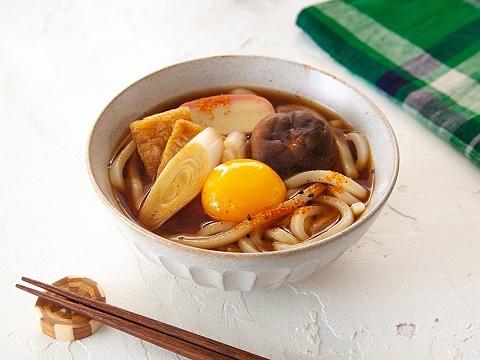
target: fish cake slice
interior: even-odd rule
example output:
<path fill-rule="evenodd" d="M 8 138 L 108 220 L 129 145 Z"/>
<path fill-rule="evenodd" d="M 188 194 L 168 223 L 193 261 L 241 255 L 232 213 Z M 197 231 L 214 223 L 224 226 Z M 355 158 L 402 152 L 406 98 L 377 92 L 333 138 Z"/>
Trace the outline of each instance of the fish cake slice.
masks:
<path fill-rule="evenodd" d="M 148 176 L 152 178 L 155 176 L 168 140 L 172 133 L 176 121 L 180 119 L 187 121 L 191 121 L 190 110 L 186 107 L 181 107 L 147 117 L 141 120 L 134 121 L 130 125 L 131 134 L 137 146 L 138 153 L 144 165 L 145 171 Z"/>
<path fill-rule="evenodd" d="M 170 160 L 195 136 L 205 128 L 190 121 L 180 119 L 175 122 L 171 135 L 168 140 L 164 151 L 162 157 L 157 173 L 157 177 L 165 167 Z"/>

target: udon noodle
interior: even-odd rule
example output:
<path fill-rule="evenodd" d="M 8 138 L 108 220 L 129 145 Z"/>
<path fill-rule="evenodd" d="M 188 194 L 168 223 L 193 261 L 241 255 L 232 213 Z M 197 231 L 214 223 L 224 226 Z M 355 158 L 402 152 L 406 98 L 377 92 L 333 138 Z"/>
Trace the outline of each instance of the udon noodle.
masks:
<path fill-rule="evenodd" d="M 292 249 L 322 241 L 345 230 L 365 212 L 373 183 L 373 169 L 369 145 L 366 136 L 353 129 L 346 120 L 326 108 L 291 95 L 254 89 L 238 88 L 233 90 L 216 92 L 230 94 L 203 98 L 189 102 L 183 102 L 196 97 L 190 96 L 153 110 L 153 115 L 130 125 L 131 133 L 123 142 L 109 166 L 110 181 L 120 205 L 131 218 L 155 233 L 178 243 L 199 248 L 242 253 L 254 253 Z M 292 123 L 290 132 L 301 134 L 293 140 L 282 140 L 288 156 L 279 155 L 278 140 L 274 139 L 285 126 Z M 248 129 L 245 120 L 236 122 L 241 110 L 250 113 L 248 119 L 262 111 L 270 111 Z M 228 178 L 228 171 L 239 171 L 246 166 L 250 166 L 260 174 L 251 178 L 244 173 Z M 144 143 L 144 128 L 155 122 L 157 135 Z M 302 149 L 305 153 L 298 164 L 291 159 L 298 155 L 298 146 L 314 146 L 314 150 Z M 241 192 L 249 184 L 263 188 L 256 196 Z M 319 144 L 310 145 L 319 126 L 323 126 Z M 242 215 L 240 209 L 248 200 L 253 207 Z M 210 117 L 201 117 L 201 111 L 209 105 Z M 223 191 L 231 196 L 223 202 L 217 193 Z M 155 146 L 162 142 L 163 151 L 155 153 Z M 259 99 L 268 103 L 259 105 L 252 102 Z M 223 114 L 215 112 L 220 103 Z M 229 122 L 222 122 L 223 117 L 230 117 Z M 310 153 L 322 158 L 323 164 Z M 157 171 L 160 162 L 166 166 Z M 216 102 L 212 105 L 207 102 L 214 98 Z M 165 184 L 159 191 L 158 183 Z M 170 134 L 163 139 L 163 133 Z M 159 130 L 159 122 L 164 127 Z"/>

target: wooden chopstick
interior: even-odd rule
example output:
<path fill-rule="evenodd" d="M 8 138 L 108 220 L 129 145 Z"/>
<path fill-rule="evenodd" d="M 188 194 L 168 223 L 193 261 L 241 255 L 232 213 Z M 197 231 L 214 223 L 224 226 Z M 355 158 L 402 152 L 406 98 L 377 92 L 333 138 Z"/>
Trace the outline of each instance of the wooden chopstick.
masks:
<path fill-rule="evenodd" d="M 135 313 L 106 303 L 81 296 L 72 292 L 68 292 L 54 286 L 32 279 L 23 276 L 21 280 L 67 298 L 89 307 L 124 319 L 177 338 L 189 342 L 199 345 L 238 360 L 249 359 L 266 359 L 262 357 L 214 340 L 179 328 Z"/>
<path fill-rule="evenodd" d="M 203 347 L 176 338 L 165 334 L 111 315 L 68 300 L 60 298 L 17 284 L 16 287 L 39 297 L 45 300 L 73 311 L 77 313 L 98 321 L 141 339 L 192 359 L 214 359 L 231 360 L 232 358 Z"/>
<path fill-rule="evenodd" d="M 48 301 L 98 321 L 134 336 L 184 356 L 195 359 L 266 359 L 259 356 L 233 347 L 172 326 L 111 305 L 85 298 L 78 295 L 32 279 L 22 278 L 22 280 L 43 288 L 66 298 L 59 297 L 17 284 L 16 287 Z M 78 302 L 69 301 L 68 298 Z"/>

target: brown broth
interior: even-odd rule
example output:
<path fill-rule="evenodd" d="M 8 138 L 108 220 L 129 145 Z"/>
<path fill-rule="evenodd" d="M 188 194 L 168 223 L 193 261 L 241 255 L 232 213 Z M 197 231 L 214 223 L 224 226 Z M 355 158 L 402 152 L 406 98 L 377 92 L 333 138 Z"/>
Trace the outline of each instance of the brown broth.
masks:
<path fill-rule="evenodd" d="M 201 203 L 200 196 L 197 197 L 166 222 L 158 229 L 154 231 L 157 234 L 166 237 L 172 237 L 180 235 L 196 234 L 201 227 L 212 220 L 203 210 Z M 338 119 L 343 120 L 344 128 L 335 128 L 334 130 L 338 136 L 344 136 L 348 133 L 355 130 L 343 118 L 333 111 L 319 104 L 296 95 L 286 93 L 270 89 L 248 88 L 269 100 L 275 108 L 280 105 L 293 104 L 308 106 L 322 114 L 328 121 Z M 155 107 L 144 112 L 139 118 L 141 118 L 175 108 L 186 102 L 203 97 L 227 93 L 236 87 L 233 86 L 224 88 L 210 89 L 206 91 L 194 92 L 187 94 L 177 98 L 168 100 L 160 103 Z M 119 203 L 129 217 L 136 221 L 137 216 L 139 211 L 128 194 L 123 194 L 114 189 L 114 193 Z M 371 157 L 370 157 L 368 166 L 359 174 L 359 178 L 354 180 L 371 191 L 374 179 L 374 170 Z M 324 231 L 335 224 L 338 219 L 338 212 L 333 208 L 327 206 L 326 210 L 332 218 L 331 222 L 319 232 Z M 139 168 L 146 193 L 153 184 L 145 175 L 143 168 Z M 235 244 L 217 250 L 230 251 L 239 251 Z M 331 169 L 341 173 L 342 171 L 339 159 L 337 161 Z M 113 158 L 115 157 L 125 143 L 126 139 L 123 139 L 116 152 Z M 354 147 L 351 147 L 352 153 L 355 159 L 356 153 Z M 267 241 L 267 248 L 264 250 L 273 250 Z"/>

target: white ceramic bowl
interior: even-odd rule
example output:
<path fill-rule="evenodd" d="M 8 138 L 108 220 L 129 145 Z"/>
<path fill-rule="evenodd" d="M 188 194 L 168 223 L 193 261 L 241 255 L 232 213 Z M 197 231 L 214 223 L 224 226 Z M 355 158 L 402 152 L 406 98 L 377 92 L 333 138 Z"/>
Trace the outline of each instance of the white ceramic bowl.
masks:
<path fill-rule="evenodd" d="M 177 277 L 190 280 L 201 285 L 230 291 L 235 290 L 246 291 L 263 288 L 274 288 L 286 283 L 299 281 L 310 275 L 318 268 L 330 263 L 361 238 L 371 225 L 393 189 L 398 171 L 399 157 L 395 136 L 385 117 L 376 105 L 360 92 L 334 76 L 309 66 L 278 59 L 253 56 L 220 56 L 189 61 L 165 68 L 147 76 L 131 85 L 112 100 L 99 117 L 91 132 L 88 147 L 87 166 L 95 190 L 119 225 L 121 230 L 147 258 L 158 265 L 162 264 L 168 271 Z M 241 254 L 211 251 L 189 247 L 172 242 L 148 231 L 126 217 L 114 199 L 109 181 L 107 165 L 128 124 L 159 103 L 192 92 L 212 88 L 218 88 L 232 85 L 248 87 L 270 88 L 298 95 L 325 105 L 343 116 L 357 129 L 368 136 L 373 156 L 375 171 L 375 180 L 372 197 L 362 217 L 347 229 L 318 243 L 291 250 L 253 254 Z"/>

